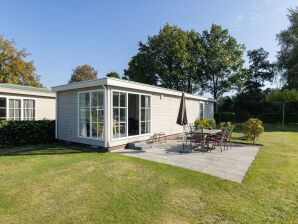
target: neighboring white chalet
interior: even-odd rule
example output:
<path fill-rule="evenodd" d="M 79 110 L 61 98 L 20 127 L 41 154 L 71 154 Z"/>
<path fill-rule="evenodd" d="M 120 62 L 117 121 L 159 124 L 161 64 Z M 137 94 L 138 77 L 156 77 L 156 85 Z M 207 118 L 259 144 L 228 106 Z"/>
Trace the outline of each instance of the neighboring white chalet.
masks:
<path fill-rule="evenodd" d="M 44 119 L 55 120 L 55 116 L 56 110 L 55 108 L 56 94 L 50 90 L 43 88 L 30 87 L 12 84 L 0 83 L 0 120 L 4 120 L 8 119 L 15 120 L 40 120 Z"/>
<path fill-rule="evenodd" d="M 87 81 L 57 86 L 51 89 L 57 93 L 57 100 L 56 137 L 60 140 L 104 147 L 110 150 L 122 147 L 131 142 L 146 140 L 154 133 L 163 132 L 167 135 L 174 135 L 182 132 L 183 128 L 176 123 L 182 92 L 140 83 L 120 79 L 110 78 L 104 78 L 91 81 Z M 205 117 L 213 118 L 213 108 L 215 100 L 210 98 L 185 93 L 186 99 L 188 121 L 191 123 L 200 118 Z"/>

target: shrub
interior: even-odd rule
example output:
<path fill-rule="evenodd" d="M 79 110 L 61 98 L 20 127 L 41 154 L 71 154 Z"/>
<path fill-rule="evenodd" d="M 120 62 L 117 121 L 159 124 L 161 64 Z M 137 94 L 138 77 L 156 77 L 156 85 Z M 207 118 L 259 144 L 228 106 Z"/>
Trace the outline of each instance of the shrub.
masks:
<path fill-rule="evenodd" d="M 48 143 L 55 141 L 55 121 L 46 120 L 34 121 L 18 121 L 4 120 L 0 122 L 0 147 L 11 147 L 24 145 L 28 145 Z"/>
<path fill-rule="evenodd" d="M 196 120 L 194 123 L 194 125 L 196 129 L 203 128 L 214 128 L 216 127 L 216 123 L 214 119 L 206 118 L 204 118 L 200 120 Z"/>
<path fill-rule="evenodd" d="M 226 126 L 230 131 L 232 127 L 232 122 L 222 122 L 220 123 L 220 127 L 223 131 L 225 128 Z"/>
<path fill-rule="evenodd" d="M 249 119 L 243 123 L 243 132 L 246 137 L 251 140 L 253 145 L 255 145 L 255 139 L 264 131 L 263 122 L 260 120 L 256 118 L 251 118 Z"/>

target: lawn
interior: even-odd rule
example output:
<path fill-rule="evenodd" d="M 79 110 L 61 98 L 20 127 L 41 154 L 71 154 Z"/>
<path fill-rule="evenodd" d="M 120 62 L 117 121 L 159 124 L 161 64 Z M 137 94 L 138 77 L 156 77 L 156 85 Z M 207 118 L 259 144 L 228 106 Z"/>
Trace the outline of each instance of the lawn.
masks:
<path fill-rule="evenodd" d="M 288 126 L 285 132 L 277 131 L 278 127 L 272 125 L 266 127 L 266 131 L 257 142 L 263 145 L 242 184 L 232 182 L 190 170 L 110 153 L 98 153 L 66 148 L 57 145 L 53 145 L 28 151 L 18 151 L 10 153 L 1 152 L 0 157 L 0 223 L 131 223 L 260 223 L 298 223 L 298 125 Z"/>

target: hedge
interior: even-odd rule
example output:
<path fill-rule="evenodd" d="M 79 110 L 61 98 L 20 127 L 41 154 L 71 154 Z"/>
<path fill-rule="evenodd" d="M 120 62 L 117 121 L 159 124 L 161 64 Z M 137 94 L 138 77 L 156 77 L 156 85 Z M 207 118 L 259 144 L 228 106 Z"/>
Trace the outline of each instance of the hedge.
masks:
<path fill-rule="evenodd" d="M 251 115 L 247 113 L 237 114 L 230 112 L 217 112 L 219 113 L 214 113 L 214 117 L 217 123 L 223 122 L 227 122 L 229 121 L 235 123 L 241 123 L 253 117 L 257 118 L 261 120 L 265 123 L 280 123 L 282 118 L 282 114 L 280 113 L 264 113 L 257 115 Z M 298 113 L 286 113 L 285 116 L 285 122 L 288 123 L 298 123 Z"/>
<path fill-rule="evenodd" d="M 282 114 L 280 113 L 262 113 L 264 114 L 260 114 L 258 117 L 266 123 L 281 123 L 282 118 Z M 285 123 L 298 123 L 298 113 L 285 113 Z"/>
<path fill-rule="evenodd" d="M 42 144 L 54 142 L 55 140 L 55 121 L 50 120 L 28 121 L 20 121 L 2 120 L 0 123 L 0 147 L 10 147 L 26 145 Z"/>

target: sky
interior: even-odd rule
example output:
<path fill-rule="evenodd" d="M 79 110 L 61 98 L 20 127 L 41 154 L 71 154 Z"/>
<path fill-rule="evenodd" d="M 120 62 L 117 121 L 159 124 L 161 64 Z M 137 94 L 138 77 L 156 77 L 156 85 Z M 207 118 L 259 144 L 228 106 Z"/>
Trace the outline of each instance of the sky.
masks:
<path fill-rule="evenodd" d="M 210 28 L 213 23 L 219 24 L 228 29 L 231 35 L 235 37 L 239 43 L 245 44 L 247 50 L 262 47 L 270 53 L 270 60 L 274 61 L 278 47 L 275 35 L 289 25 L 287 17 L 288 9 L 298 6 L 298 0 L 173 0 L 128 0 L 124 1 L 108 0 L 104 1 L 98 0 L 45 0 L 41 1 L 35 0 L 18 1 L 12 0 L 0 0 L 0 35 L 7 39 L 15 39 L 18 49 L 26 48 L 31 55 L 29 59 L 34 61 L 37 74 L 41 76 L 41 83 L 48 88 L 59 85 L 66 84 L 70 78 L 73 68 L 78 65 L 89 64 L 97 70 L 99 77 L 104 77 L 107 72 L 114 71 L 122 74 L 132 56 L 137 53 L 139 41 L 145 42 L 150 35 L 156 35 L 166 22 L 178 26 L 185 30 L 194 29 L 199 32 Z"/>

